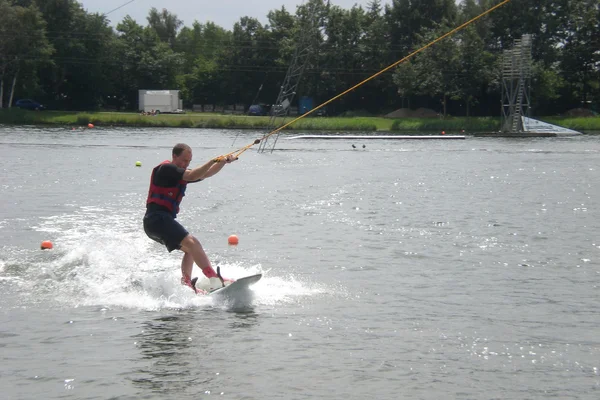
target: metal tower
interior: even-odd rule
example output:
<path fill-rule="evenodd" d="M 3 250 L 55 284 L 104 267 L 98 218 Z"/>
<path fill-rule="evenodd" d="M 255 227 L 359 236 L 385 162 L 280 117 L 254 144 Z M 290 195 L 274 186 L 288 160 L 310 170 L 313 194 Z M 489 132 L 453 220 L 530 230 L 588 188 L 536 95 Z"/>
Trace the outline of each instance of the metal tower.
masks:
<path fill-rule="evenodd" d="M 503 94 L 502 95 L 502 132 L 514 133 L 523 132 L 522 116 L 529 117 L 532 67 L 532 39 L 531 35 L 527 34 L 515 40 L 513 49 L 503 51 L 502 68 Z"/>
<path fill-rule="evenodd" d="M 296 47 L 278 96 L 271 109 L 269 122 L 267 128 L 269 133 L 285 124 L 288 115 L 306 66 L 315 44 L 319 21 L 315 5 L 309 2 L 306 9 L 307 11 L 301 20 L 300 27 L 298 34 Z M 279 132 L 262 140 L 259 147 L 258 151 L 263 152 L 267 147 L 268 143 L 271 147 L 271 152 L 273 151 L 279 136 Z"/>

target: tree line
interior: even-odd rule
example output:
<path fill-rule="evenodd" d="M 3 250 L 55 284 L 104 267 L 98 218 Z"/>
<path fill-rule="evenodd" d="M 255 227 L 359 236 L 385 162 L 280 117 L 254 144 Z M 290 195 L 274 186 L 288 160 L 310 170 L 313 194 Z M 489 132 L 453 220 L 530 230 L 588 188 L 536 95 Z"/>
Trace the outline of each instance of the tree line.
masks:
<path fill-rule="evenodd" d="M 272 103 L 276 99 L 302 35 L 310 38 L 310 53 L 296 96 L 311 96 L 317 104 L 329 99 L 497 4 L 499 0 L 464 0 L 458 4 L 453 0 L 394 0 L 384 4 L 379 0 L 345 9 L 323 0 L 308 0 L 292 13 L 284 7 L 269 12 L 264 25 L 254 18 L 243 16 L 229 31 L 209 21 L 185 26 L 177 16 L 167 10 L 149 9 L 146 25 L 140 24 L 128 16 L 112 27 L 107 16 L 88 12 L 75 0 L 0 0 L 0 107 L 10 107 L 18 98 L 34 98 L 51 108 L 60 110 L 137 109 L 138 90 L 179 89 L 185 106 Z M 331 104 L 329 113 L 353 115 L 382 114 L 401 107 L 425 107 L 453 115 L 500 115 L 502 83 L 501 64 L 502 53 L 524 34 L 533 34 L 533 70 L 531 95 L 534 115 L 552 115 L 577 107 L 597 108 L 600 95 L 600 2 L 596 0 L 513 0 L 454 35 L 438 43 Z"/>

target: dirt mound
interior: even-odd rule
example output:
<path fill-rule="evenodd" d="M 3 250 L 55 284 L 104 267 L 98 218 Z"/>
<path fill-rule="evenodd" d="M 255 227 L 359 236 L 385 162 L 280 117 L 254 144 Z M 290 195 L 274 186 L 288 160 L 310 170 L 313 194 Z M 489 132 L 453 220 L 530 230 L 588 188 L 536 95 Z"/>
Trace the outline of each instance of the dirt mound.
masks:
<path fill-rule="evenodd" d="M 565 115 L 569 116 L 570 117 L 593 117 L 597 114 L 596 113 L 588 109 L 579 108 L 575 108 L 566 112 Z"/>
<path fill-rule="evenodd" d="M 438 113 L 431 109 L 425 108 L 418 108 L 417 110 L 413 110 L 406 108 L 401 108 L 385 115 L 385 117 L 390 118 L 435 118 L 440 117 Z"/>
<path fill-rule="evenodd" d="M 385 115 L 385 117 L 390 118 L 403 118 L 411 116 L 412 110 L 411 110 L 407 108 L 400 108 Z"/>

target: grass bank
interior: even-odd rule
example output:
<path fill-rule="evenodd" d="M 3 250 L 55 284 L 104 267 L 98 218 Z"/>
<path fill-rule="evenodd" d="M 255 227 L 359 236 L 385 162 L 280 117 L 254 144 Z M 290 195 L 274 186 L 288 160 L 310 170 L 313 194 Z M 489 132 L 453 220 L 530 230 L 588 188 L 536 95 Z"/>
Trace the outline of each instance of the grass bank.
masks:
<path fill-rule="evenodd" d="M 544 118 L 543 121 L 560 126 L 571 129 L 584 132 L 589 131 L 600 131 L 600 116 L 593 117 L 552 117 Z"/>
<path fill-rule="evenodd" d="M 391 131 L 406 132 L 423 132 L 439 132 L 444 131 L 450 133 L 464 133 L 499 131 L 501 124 L 501 119 L 498 117 L 453 117 L 445 119 L 431 118 L 404 118 L 392 120 Z"/>
<path fill-rule="evenodd" d="M 0 114 L 0 123 L 20 125 L 51 125 L 84 126 L 90 123 L 100 126 L 162 127 L 233 129 L 246 129 L 265 130 L 269 122 L 269 117 L 244 116 L 201 113 L 173 114 L 162 114 L 155 116 L 145 116 L 134 113 L 110 112 L 81 112 L 47 111 L 39 112 L 16 109 L 1 109 Z M 314 117 L 308 116 L 293 123 L 285 130 L 348 132 L 354 131 L 369 132 L 377 131 L 410 133 L 415 132 L 429 132 L 466 133 L 496 131 L 500 129 L 500 117 L 453 117 L 445 119 L 429 118 L 407 118 L 395 119 L 376 117 Z M 583 131 L 600 131 L 600 117 L 586 118 L 572 118 L 550 117 L 541 120 L 572 129 Z M 292 121 L 291 116 L 286 122 Z"/>
<path fill-rule="evenodd" d="M 63 125 L 84 126 L 90 123 L 100 126 L 166 127 L 233 129 L 266 129 L 269 123 L 269 117 L 263 116 L 226 115 L 207 113 L 163 114 L 152 116 L 140 115 L 136 113 L 106 112 L 78 112 L 46 111 L 38 112 L 15 109 L 0 110 L 0 123 L 25 125 L 30 124 Z M 392 121 L 382 118 L 311 118 L 300 119 L 286 129 L 291 130 L 364 131 L 389 130 Z M 293 119 L 287 118 L 286 123 Z"/>

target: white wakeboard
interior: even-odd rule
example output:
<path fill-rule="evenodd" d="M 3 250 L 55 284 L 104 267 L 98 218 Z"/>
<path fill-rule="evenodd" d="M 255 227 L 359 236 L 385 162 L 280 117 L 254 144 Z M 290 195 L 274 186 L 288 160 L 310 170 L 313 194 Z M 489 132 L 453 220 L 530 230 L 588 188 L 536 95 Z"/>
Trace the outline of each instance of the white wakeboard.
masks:
<path fill-rule="evenodd" d="M 232 283 L 224 287 L 214 289 L 209 292 L 210 295 L 222 295 L 226 296 L 230 295 L 234 295 L 239 292 L 248 291 L 249 287 L 257 282 L 262 278 L 262 274 L 257 274 L 238 279 Z"/>

